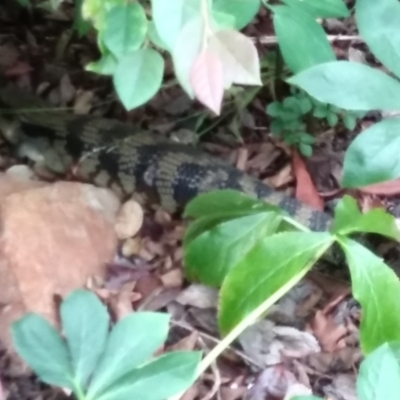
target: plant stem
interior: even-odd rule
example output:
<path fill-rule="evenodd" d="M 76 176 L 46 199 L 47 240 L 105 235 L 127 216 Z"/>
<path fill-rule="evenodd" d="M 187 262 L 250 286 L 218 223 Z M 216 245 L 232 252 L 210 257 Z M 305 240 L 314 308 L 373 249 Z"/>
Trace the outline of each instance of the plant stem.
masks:
<path fill-rule="evenodd" d="M 333 239 L 327 243 L 320 249 L 315 258 L 309 261 L 306 265 L 300 272 L 287 282 L 265 301 L 248 315 L 226 335 L 224 339 L 215 346 L 204 358 L 200 363 L 196 372 L 196 377 L 199 378 L 200 376 L 217 358 L 244 330 L 254 323 L 274 304 L 300 281 L 312 267 L 315 263 L 326 251 L 334 242 L 334 237 Z M 169 400 L 178 400 L 185 393 L 182 392 L 170 398 Z"/>
<path fill-rule="evenodd" d="M 253 324 L 274 304 L 299 282 L 312 267 L 317 259 L 332 245 L 333 241 L 326 244 L 320 251 L 316 259 L 312 259 L 302 270 L 284 285 L 277 290 L 277 291 L 258 307 L 254 310 L 229 332 L 225 338 L 219 343 L 204 357 L 199 366 L 197 371 L 197 375 L 200 376 L 229 345 L 248 327 Z"/>

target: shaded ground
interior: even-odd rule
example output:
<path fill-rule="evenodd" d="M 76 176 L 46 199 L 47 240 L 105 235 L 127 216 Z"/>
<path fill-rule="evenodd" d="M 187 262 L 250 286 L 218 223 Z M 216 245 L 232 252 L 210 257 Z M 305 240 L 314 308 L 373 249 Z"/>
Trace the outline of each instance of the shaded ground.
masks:
<path fill-rule="evenodd" d="M 277 189 L 298 196 L 300 186 L 302 198 L 314 202 L 316 195 L 323 199 L 327 208 L 339 193 L 337 189 L 344 151 L 354 135 L 341 127 L 334 130 L 321 126 L 313 156 L 293 167 L 291 150 L 270 135 L 265 107 L 271 98 L 267 87 L 263 88 L 249 106 L 239 114 L 227 104 L 220 120 L 212 119 L 204 109 L 190 102 L 178 86 L 171 84 L 172 74 L 168 74 L 163 90 L 146 106 L 127 114 L 116 100 L 109 79 L 84 72 L 84 64 L 99 57 L 94 38 L 77 39 L 75 35 L 69 36 L 72 10 L 67 8 L 56 14 L 22 12 L 11 2 L 0 6 L 0 73 L 28 90 L 35 90 L 57 107 L 67 107 L 76 113 L 112 117 L 171 136 L 175 140 L 196 143 L 200 132 L 202 148 L 228 160 Z M 340 400 L 355 399 L 355 371 L 361 357 L 357 339 L 359 310 L 348 296 L 348 284 L 315 273 L 279 302 L 267 320 L 248 330 L 239 341 L 186 395 L 185 400 L 215 398 L 226 400 L 244 398 L 250 386 L 253 399 L 280 399 L 287 387 L 312 386 L 314 393 Z M 219 340 L 216 325 L 216 292 L 200 285 L 190 285 L 183 279 L 181 241 L 184 228 L 180 220 L 160 210 L 147 210 L 140 234 L 121 243 L 120 255 L 110 267 L 109 276 L 102 294 L 116 317 L 132 309 L 163 310 L 172 314 L 173 327 L 169 345 L 176 349 L 210 348 Z M 21 399 L 56 399 L 66 397 L 62 393 L 38 384 L 35 378 L 20 372 L 15 373 L 3 351 L 0 358 L 0 381 L 3 387 L 0 398 Z M 274 51 L 274 46 L 264 45 L 272 31 L 270 22 L 264 11 L 247 30 L 247 34 L 258 39 L 259 54 L 264 55 Z M 334 41 L 334 48 L 339 57 L 374 61 L 357 38 Z M 344 23 L 333 20 L 325 22 L 329 34 L 351 36 L 355 34 L 354 22 L 350 19 Z M 384 203 L 384 199 L 364 195 L 359 198 L 364 209 Z M 274 364 L 274 357 L 283 352 L 287 361 Z M 373 116 L 361 122 L 362 127 L 366 127 Z M 242 137 L 240 141 L 235 134 L 239 131 Z"/>

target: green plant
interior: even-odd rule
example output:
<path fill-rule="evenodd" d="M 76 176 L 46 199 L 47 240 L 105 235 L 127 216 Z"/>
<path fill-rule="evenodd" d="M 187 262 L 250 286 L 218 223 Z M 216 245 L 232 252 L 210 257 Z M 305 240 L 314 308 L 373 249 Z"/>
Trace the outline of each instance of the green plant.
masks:
<path fill-rule="evenodd" d="M 75 16 L 74 27 L 82 37 L 92 25 L 97 32 L 98 46 L 102 55 L 100 60 L 87 64 L 87 70 L 112 77 L 116 91 L 125 107 L 131 109 L 144 104 L 159 90 L 163 79 L 165 54 L 172 58 L 176 79 L 191 98 L 196 98 L 217 114 L 221 111 L 224 91 L 234 92 L 233 84 L 258 85 L 270 83 L 270 78 L 260 74 L 260 64 L 255 46 L 249 39 L 238 31 L 247 25 L 257 13 L 261 4 L 261 0 L 172 0 L 168 2 L 157 0 L 127 2 L 123 0 L 75 0 Z M 344 17 L 349 15 L 343 0 L 330 0 L 323 3 L 307 0 L 300 2 L 296 0 L 285 0 L 283 5 L 273 6 L 264 3 L 272 13 L 280 49 L 289 68 L 294 72 L 325 61 L 336 59 L 320 25 L 314 20 L 318 17 Z M 304 128 L 304 124 L 293 121 L 279 120 L 273 124 L 272 130 L 278 134 L 289 144 L 297 145 L 304 154 L 310 154 L 313 140 Z M 234 116 L 229 128 L 239 137 L 239 116 Z M 252 97 L 248 101 L 237 106 L 237 115 L 246 106 Z M 50 3 L 54 8 L 58 7 L 62 0 L 54 0 Z M 331 112 L 326 115 L 330 121 L 335 118 Z M 226 110 L 227 114 L 232 114 L 231 110 Z M 278 125 L 285 125 L 282 130 Z"/>
<path fill-rule="evenodd" d="M 220 110 L 224 91 L 231 88 L 232 84 L 251 85 L 261 85 L 258 54 L 252 41 L 238 31 L 245 27 L 256 15 L 262 0 L 172 0 L 168 2 L 157 0 L 127 2 L 123 0 L 74 0 L 76 9 L 74 27 L 82 37 L 92 25 L 97 32 L 98 46 L 102 55 L 101 59 L 88 65 L 89 71 L 112 76 L 117 93 L 127 109 L 132 109 L 148 101 L 159 90 L 163 78 L 164 64 L 162 53 L 166 52 L 171 56 L 177 81 L 191 98 L 196 98 L 217 114 Z M 285 0 L 282 6 L 268 6 L 274 15 L 274 24 L 283 54 L 298 54 L 290 48 L 290 42 L 299 43 L 297 33 L 301 33 L 308 53 L 303 59 L 307 59 L 307 66 L 333 59 L 334 55 L 321 28 L 314 20 L 318 17 L 341 17 L 349 15 L 343 0 L 332 0 L 321 5 L 312 0 L 301 1 Z M 298 71 L 298 66 L 292 57 L 285 59 L 292 71 Z M 63 0 L 50 0 L 51 7 L 57 8 Z M 296 25 L 295 31 L 281 27 Z M 25 5 L 30 4 L 29 0 L 16 0 Z"/>
<path fill-rule="evenodd" d="M 36 314 L 28 314 L 12 325 L 12 338 L 16 350 L 43 382 L 71 390 L 78 400 L 117 400 L 131 398 L 141 398 L 161 400 L 189 387 L 196 379 L 196 370 L 201 358 L 201 352 L 180 351 L 165 353 L 157 358 L 152 355 L 166 340 L 168 332 L 169 316 L 165 314 L 149 312 L 137 312 L 123 318 L 109 331 L 110 320 L 106 309 L 94 294 L 85 290 L 76 290 L 67 296 L 60 306 L 63 337 L 42 317 Z"/>
<path fill-rule="evenodd" d="M 393 342 L 383 344 L 367 356 L 360 365 L 360 369 L 356 384 L 358 400 L 383 400 L 394 399 L 400 391 L 400 342 Z M 289 400 L 322 400 L 321 398 L 313 396 L 296 396 Z"/>
<path fill-rule="evenodd" d="M 204 371 L 229 344 L 233 341 L 249 326 L 265 315 L 269 308 L 303 278 L 316 262 L 334 243 L 338 244 L 344 253 L 350 270 L 353 297 L 360 303 L 363 310 L 360 328 L 360 342 L 362 351 L 368 355 L 385 343 L 400 342 L 400 281 L 392 269 L 363 245 L 349 237 L 355 233 L 376 233 L 396 240 L 400 239 L 400 233 L 392 216 L 380 209 L 374 209 L 365 214 L 360 212 L 354 199 L 346 195 L 337 205 L 333 223 L 329 232 L 311 232 L 276 207 L 231 190 L 221 190 L 200 195 L 189 203 L 185 211 L 185 216 L 193 219 L 185 234 L 184 243 L 184 262 L 187 279 L 220 288 L 218 312 L 218 325 L 224 339 L 209 352 L 199 365 L 198 374 Z"/>
<path fill-rule="evenodd" d="M 319 119 L 325 119 L 328 125 L 332 127 L 336 126 L 339 122 L 339 118 L 342 118 L 344 124 L 349 130 L 353 130 L 356 124 L 357 118 L 362 117 L 365 113 L 344 111 L 334 106 L 324 103 L 322 103 L 308 95 L 303 91 L 299 91 L 292 87 L 291 89 L 292 95 L 284 98 L 282 102 L 276 101 L 269 104 L 266 109 L 267 114 L 273 118 L 270 127 L 272 134 L 280 138 L 289 145 L 295 145 L 303 155 L 308 156 L 312 154 L 312 145 L 314 142 L 314 136 L 308 132 L 307 125 L 307 120 L 313 117 Z"/>
<path fill-rule="evenodd" d="M 360 333 L 361 348 L 367 354 L 383 343 L 400 339 L 400 282 L 394 272 L 378 257 L 365 247 L 348 236 L 364 232 L 380 234 L 393 239 L 400 238 L 394 218 L 379 208 L 362 215 L 354 200 L 348 196 L 344 197 L 336 207 L 334 221 L 330 232 L 312 232 L 272 206 L 234 191 L 224 190 L 201 195 L 190 202 L 185 211 L 186 216 L 194 219 L 187 230 L 184 241 L 184 259 L 186 275 L 191 280 L 197 280 L 212 286 L 221 287 L 218 311 L 218 320 L 221 333 L 231 338 L 240 330 L 252 323 L 276 301 L 299 281 L 325 251 L 336 242 L 345 254 L 350 269 L 353 296 L 359 301 L 363 310 Z"/>
<path fill-rule="evenodd" d="M 393 111 L 400 109 L 400 52 L 398 46 L 400 38 L 400 3 L 396 0 L 389 0 L 378 2 L 371 0 L 357 0 L 355 10 L 356 22 L 361 36 L 377 59 L 387 68 L 394 77 L 360 63 L 344 61 L 332 61 L 319 64 L 299 72 L 294 76 L 288 79 L 288 83 L 297 86 L 322 102 L 331 104 L 346 110 L 361 110 L 367 112 L 373 110 Z M 353 188 L 398 178 L 400 174 L 400 158 L 398 157 L 400 141 L 400 118 L 391 118 L 384 119 L 365 130 L 351 143 L 345 155 L 341 186 Z"/>

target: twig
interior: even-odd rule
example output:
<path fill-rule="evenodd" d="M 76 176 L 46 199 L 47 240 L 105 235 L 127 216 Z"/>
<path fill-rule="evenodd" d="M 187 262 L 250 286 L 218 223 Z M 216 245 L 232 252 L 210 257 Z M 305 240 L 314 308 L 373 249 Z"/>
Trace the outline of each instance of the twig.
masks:
<path fill-rule="evenodd" d="M 171 320 L 171 324 L 192 332 L 197 331 L 201 337 L 202 337 L 213 342 L 213 343 L 217 344 L 221 342 L 221 340 L 210 335 L 204 332 L 198 330 L 194 328 L 188 324 L 184 322 L 173 320 Z M 227 349 L 233 352 L 245 361 L 260 369 L 263 367 L 260 365 L 255 361 L 250 358 L 243 352 L 228 345 Z"/>
<path fill-rule="evenodd" d="M 327 37 L 328 41 L 332 42 L 339 41 L 348 41 L 363 42 L 363 39 L 358 35 L 327 35 Z M 262 36 L 258 38 L 256 37 L 251 37 L 251 39 L 255 42 L 259 42 L 259 43 L 268 45 L 277 43 L 277 37 L 275 36 Z"/>

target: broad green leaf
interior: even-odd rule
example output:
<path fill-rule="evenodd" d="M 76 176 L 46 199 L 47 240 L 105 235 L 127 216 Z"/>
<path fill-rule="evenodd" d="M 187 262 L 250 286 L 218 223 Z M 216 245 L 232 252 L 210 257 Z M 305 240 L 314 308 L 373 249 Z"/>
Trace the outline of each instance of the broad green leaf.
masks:
<path fill-rule="evenodd" d="M 172 50 L 172 56 L 175 74 L 178 81 L 189 97 L 194 98 L 193 90 L 190 83 L 190 73 L 192 66 L 202 47 L 202 41 L 205 29 L 206 29 L 205 23 L 201 17 L 195 17 L 190 20 L 183 26 L 176 39 L 176 43 Z"/>
<path fill-rule="evenodd" d="M 189 217 L 198 218 L 207 216 L 226 215 L 234 215 L 239 212 L 246 212 L 246 213 L 262 211 L 278 211 L 278 208 L 270 206 L 262 201 L 253 198 L 241 192 L 228 189 L 223 190 L 216 190 L 198 195 L 187 204 L 184 213 L 184 217 Z"/>
<path fill-rule="evenodd" d="M 140 49 L 121 59 L 116 68 L 113 77 L 114 86 L 123 104 L 127 110 L 131 110 L 145 103 L 155 95 L 161 86 L 164 68 L 164 61 L 161 55 L 156 51 L 147 47 L 146 49 Z"/>
<path fill-rule="evenodd" d="M 244 28 L 255 16 L 259 10 L 261 4 L 260 0 L 213 0 L 213 10 L 224 13 L 229 14 L 233 16 L 235 20 L 235 29 L 240 30 Z"/>
<path fill-rule="evenodd" d="M 293 76 L 287 80 L 288 83 L 295 85 L 306 91 L 311 96 L 324 103 L 329 103 L 346 110 L 360 111 L 381 110 L 394 110 L 400 108 L 400 82 L 392 78 L 379 70 L 369 67 L 360 63 L 344 61 L 335 61 L 314 66 Z"/>
<path fill-rule="evenodd" d="M 60 313 L 63 330 L 67 343 L 74 373 L 74 380 L 76 385 L 81 388 L 85 388 L 89 377 L 93 372 L 104 349 L 108 334 L 109 322 L 109 316 L 106 308 L 94 294 L 85 290 L 76 290 L 65 298 L 60 307 Z"/>
<path fill-rule="evenodd" d="M 366 186 L 372 184 L 394 179 L 400 177 L 400 118 L 385 119 L 373 125 L 358 135 L 348 148 L 345 154 L 343 169 L 343 176 L 341 182 L 341 186 L 351 188 Z"/>
<path fill-rule="evenodd" d="M 100 31 L 104 30 L 105 19 L 107 14 L 113 7 L 126 4 L 126 0 L 82 0 L 82 8 L 81 6 L 82 17 L 86 20 L 92 21 L 95 28 Z"/>
<path fill-rule="evenodd" d="M 124 4 L 116 6 L 106 13 L 105 20 L 105 25 L 104 29 L 101 33 L 102 40 L 107 47 L 114 55 L 118 59 L 128 55 L 141 47 L 147 34 L 147 27 L 148 23 L 144 9 L 138 2 Z"/>
<path fill-rule="evenodd" d="M 214 30 L 216 31 L 226 29 L 234 29 L 236 21 L 233 15 L 213 10 L 212 14 L 214 25 Z"/>
<path fill-rule="evenodd" d="M 245 85 L 261 85 L 260 66 L 257 50 L 253 42 L 247 37 L 241 33 L 234 30 L 222 30 L 215 32 L 209 37 L 208 48 L 217 55 L 223 64 L 224 82 L 225 89 L 230 88 L 233 83 Z"/>
<path fill-rule="evenodd" d="M 310 15 L 305 12 L 285 6 L 273 6 L 273 22 L 279 45 L 282 55 L 289 68 L 294 74 L 316 65 L 335 60 L 335 55 L 323 29 Z"/>
<path fill-rule="evenodd" d="M 358 29 L 362 37 L 368 46 L 369 50 L 393 73 L 400 78 L 400 3 L 396 0 L 356 0 L 356 11 L 355 15 Z"/>
<path fill-rule="evenodd" d="M 364 354 L 368 354 L 385 342 L 400 340 L 400 282 L 394 271 L 385 264 L 382 259 L 376 256 L 365 247 L 357 242 L 348 238 L 341 237 L 339 243 L 345 252 L 351 274 L 352 288 L 352 293 L 355 299 L 361 304 L 362 310 L 362 316 L 360 328 L 360 341 L 362 350 Z"/>
<path fill-rule="evenodd" d="M 228 274 L 223 282 L 220 293 L 219 314 L 219 328 L 223 335 L 230 331 L 249 314 L 259 307 L 270 297 L 290 281 L 298 282 L 312 265 L 313 260 L 317 259 L 329 246 L 332 241 L 330 233 L 302 232 L 284 232 L 259 240 L 255 246 L 243 256 L 241 260 Z"/>
<path fill-rule="evenodd" d="M 398 342 L 393 343 L 386 343 L 380 346 L 366 357 L 360 365 L 359 374 L 357 378 L 357 393 L 359 400 L 369 400 L 392 399 L 394 393 L 400 393 L 400 346 Z"/>
<path fill-rule="evenodd" d="M 194 18 L 201 18 L 201 12 L 202 0 L 151 0 L 152 8 L 152 16 L 158 32 L 162 40 L 165 44 L 170 52 L 176 47 L 178 37 L 181 33 L 183 28 L 188 22 Z"/>
<path fill-rule="evenodd" d="M 100 60 L 87 64 L 85 68 L 88 71 L 104 75 L 113 75 L 118 65 L 117 60 L 111 53 L 105 53 L 107 54 L 103 54 Z"/>
<path fill-rule="evenodd" d="M 196 378 L 196 371 L 201 359 L 201 352 L 194 352 L 176 351 L 178 352 L 167 353 L 131 372 L 130 372 L 117 381 L 95 400 L 115 400 L 130 399 L 153 400 L 162 400 L 189 388 Z M 92 397 L 88 397 L 88 400 L 94 399 Z"/>
<path fill-rule="evenodd" d="M 387 213 L 382 209 L 375 208 L 363 214 L 359 209 L 355 200 L 346 194 L 339 202 L 335 209 L 335 216 L 332 228 L 332 232 L 342 235 L 348 235 L 355 232 L 375 233 L 386 236 L 395 240 L 400 240 L 400 234 L 393 216 Z"/>
<path fill-rule="evenodd" d="M 185 267 L 190 276 L 197 276 L 204 283 L 213 286 L 219 286 L 222 282 L 230 270 L 236 266 L 246 255 L 259 240 L 275 232 L 281 222 L 281 218 L 272 212 L 260 212 L 260 213 L 248 215 L 224 222 L 214 227 L 209 231 L 205 231 L 199 235 L 188 244 L 184 250 L 184 259 Z"/>
<path fill-rule="evenodd" d="M 42 317 L 38 315 L 30 313 L 12 324 L 11 331 L 12 339 L 14 347 L 23 360 L 29 365 L 43 382 L 65 388 L 74 389 L 73 380 L 73 373 L 66 344 L 61 338 L 57 331 Z"/>
<path fill-rule="evenodd" d="M 109 387 L 124 376 L 128 376 L 148 360 L 157 349 L 164 343 L 167 338 L 169 326 L 169 314 L 146 312 L 138 312 L 125 317 L 116 324 L 109 335 L 105 351 L 95 372 L 88 391 L 88 397 L 93 399 L 107 392 Z"/>
<path fill-rule="evenodd" d="M 153 44 L 161 49 L 166 50 L 167 50 L 167 48 L 165 44 L 162 40 L 158 32 L 154 23 L 154 21 L 149 21 L 148 28 L 148 37 Z"/>
<path fill-rule="evenodd" d="M 294 8 L 297 7 L 301 9 L 309 14 L 315 18 L 343 18 L 348 17 L 350 13 L 345 4 L 343 0 L 281 0 L 286 4 Z"/>
<path fill-rule="evenodd" d="M 184 246 L 187 246 L 193 240 L 201 234 L 206 231 L 210 230 L 219 224 L 234 218 L 236 217 L 245 216 L 249 214 L 245 212 L 240 212 L 236 215 L 215 215 L 203 217 L 196 220 L 191 223 L 190 224 L 185 231 L 185 234 L 183 242 Z"/>

